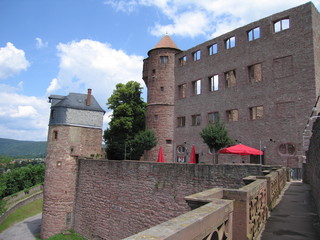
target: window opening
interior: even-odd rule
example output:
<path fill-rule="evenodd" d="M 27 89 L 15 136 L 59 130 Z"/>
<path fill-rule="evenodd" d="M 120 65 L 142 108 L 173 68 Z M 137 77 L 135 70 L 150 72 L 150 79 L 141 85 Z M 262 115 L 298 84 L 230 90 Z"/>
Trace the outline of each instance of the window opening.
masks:
<path fill-rule="evenodd" d="M 228 88 L 236 86 L 236 74 L 235 70 L 231 70 L 225 73 L 226 87 Z"/>
<path fill-rule="evenodd" d="M 260 27 L 257 27 L 253 29 L 252 28 L 249 32 L 248 30 L 248 40 L 251 41 L 255 40 L 260 38 Z"/>
<path fill-rule="evenodd" d="M 296 150 L 294 145 L 290 143 L 286 143 L 284 144 L 280 144 L 279 149 L 278 149 L 280 154 L 283 155 L 292 155 L 290 156 L 294 155 Z"/>
<path fill-rule="evenodd" d="M 183 57 L 179 59 L 179 63 L 181 67 L 182 66 L 185 65 L 187 60 L 187 56 L 183 56 Z"/>
<path fill-rule="evenodd" d="M 249 76 L 249 80 L 251 83 L 258 82 L 262 81 L 262 64 L 258 63 L 260 64 L 255 64 L 251 66 L 248 67 Z"/>
<path fill-rule="evenodd" d="M 264 114 L 262 113 L 264 113 L 264 109 L 263 106 L 257 106 L 249 108 L 250 114 L 250 119 L 253 120 L 262 119 Z"/>
<path fill-rule="evenodd" d="M 289 18 L 285 18 L 283 19 L 282 19 L 278 21 L 274 22 L 274 32 L 279 32 L 290 28 L 290 22 Z"/>
<path fill-rule="evenodd" d="M 193 95 L 200 95 L 201 93 L 201 80 L 197 80 L 193 82 L 192 83 L 193 91 Z"/>
<path fill-rule="evenodd" d="M 226 117 L 228 122 L 238 121 L 238 111 L 237 109 L 234 109 L 226 111 Z"/>
<path fill-rule="evenodd" d="M 53 140 L 57 140 L 58 138 L 58 132 L 59 131 L 55 130 L 53 132 Z"/>
<path fill-rule="evenodd" d="M 209 55 L 213 55 L 217 53 L 218 51 L 218 46 L 215 42 L 215 44 L 209 46 L 208 49 Z"/>
<path fill-rule="evenodd" d="M 187 97 L 186 96 L 186 84 L 181 84 L 183 85 L 179 85 L 178 88 L 178 95 L 180 99 L 183 98 Z"/>
<path fill-rule="evenodd" d="M 160 63 L 163 64 L 167 64 L 168 62 L 168 56 L 160 56 Z"/>
<path fill-rule="evenodd" d="M 193 60 L 196 61 L 200 60 L 201 56 L 201 52 L 202 51 L 198 50 L 197 51 L 193 53 Z"/>
<path fill-rule="evenodd" d="M 209 77 L 209 91 L 218 91 L 219 89 L 219 77 L 218 75 L 214 75 L 214 76 Z"/>
<path fill-rule="evenodd" d="M 192 126 L 199 126 L 201 123 L 201 115 L 199 114 L 195 115 L 192 115 Z"/>
<path fill-rule="evenodd" d="M 213 113 L 208 113 L 208 122 L 209 124 L 213 124 L 219 121 L 220 119 L 220 117 L 219 112 L 211 112 Z"/>
<path fill-rule="evenodd" d="M 186 119 L 184 116 L 182 117 L 178 117 L 177 120 L 177 127 L 185 127 Z"/>
<path fill-rule="evenodd" d="M 233 36 L 225 40 L 225 44 L 227 50 L 228 49 L 232 48 L 236 46 L 236 40 L 235 36 Z"/>

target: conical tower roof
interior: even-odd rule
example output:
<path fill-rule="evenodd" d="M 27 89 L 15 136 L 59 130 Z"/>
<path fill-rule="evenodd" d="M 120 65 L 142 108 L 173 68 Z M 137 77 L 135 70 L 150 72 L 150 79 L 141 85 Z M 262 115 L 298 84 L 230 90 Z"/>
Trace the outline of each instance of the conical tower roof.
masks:
<path fill-rule="evenodd" d="M 180 50 L 173 40 L 171 38 L 169 35 L 165 35 L 156 45 L 154 48 L 149 51 L 149 52 L 155 49 L 168 48 Z"/>

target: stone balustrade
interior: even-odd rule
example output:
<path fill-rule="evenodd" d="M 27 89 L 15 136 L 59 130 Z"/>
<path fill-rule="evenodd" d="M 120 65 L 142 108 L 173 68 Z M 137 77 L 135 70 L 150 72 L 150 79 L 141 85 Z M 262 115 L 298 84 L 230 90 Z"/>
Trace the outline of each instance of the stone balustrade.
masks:
<path fill-rule="evenodd" d="M 243 179 L 248 184 L 242 188 L 236 189 L 214 188 L 185 197 L 191 211 L 149 229 L 127 238 L 125 240 L 160 239 L 165 240 L 194 239 L 204 240 L 207 239 L 226 239 L 224 240 L 238 239 L 242 240 L 247 239 L 257 239 L 266 222 L 269 215 L 268 210 L 274 208 L 281 191 L 285 187 L 287 178 L 287 168 L 280 168 L 269 172 L 266 176 L 250 176 Z"/>

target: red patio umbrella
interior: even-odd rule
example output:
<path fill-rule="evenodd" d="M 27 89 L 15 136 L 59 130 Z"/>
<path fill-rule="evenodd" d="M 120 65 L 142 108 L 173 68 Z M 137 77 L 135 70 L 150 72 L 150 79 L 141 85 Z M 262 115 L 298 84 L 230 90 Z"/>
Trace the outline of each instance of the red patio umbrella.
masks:
<path fill-rule="evenodd" d="M 230 154 L 247 155 L 261 155 L 265 154 L 261 151 L 257 149 L 249 147 L 245 145 L 241 144 L 239 144 L 226 148 L 220 150 L 219 153 L 226 154 Z"/>
<path fill-rule="evenodd" d="M 190 157 L 190 162 L 191 164 L 195 164 L 196 162 L 196 160 L 195 147 L 193 144 Z"/>
<path fill-rule="evenodd" d="M 157 162 L 159 162 L 164 163 L 164 159 L 162 147 L 161 145 L 159 150 Z"/>

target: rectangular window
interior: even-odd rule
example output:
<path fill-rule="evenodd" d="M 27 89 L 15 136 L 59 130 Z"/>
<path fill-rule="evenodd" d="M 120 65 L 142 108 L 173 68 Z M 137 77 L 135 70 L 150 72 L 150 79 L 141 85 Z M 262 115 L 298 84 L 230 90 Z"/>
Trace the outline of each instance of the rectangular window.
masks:
<path fill-rule="evenodd" d="M 200 126 L 201 122 L 201 115 L 199 114 L 195 115 L 192 115 L 192 126 Z"/>
<path fill-rule="evenodd" d="M 231 70 L 225 73 L 225 77 L 226 87 L 229 88 L 236 86 L 236 74 L 235 70 Z"/>
<path fill-rule="evenodd" d="M 208 51 L 209 55 L 213 55 L 217 53 L 218 51 L 218 46 L 215 42 L 215 44 L 211 45 L 208 47 Z"/>
<path fill-rule="evenodd" d="M 160 56 L 160 63 L 163 64 L 167 64 L 168 62 L 168 56 Z"/>
<path fill-rule="evenodd" d="M 186 84 L 181 84 L 183 85 L 179 85 L 178 88 L 178 95 L 179 99 L 181 99 L 186 97 Z"/>
<path fill-rule="evenodd" d="M 187 60 L 187 56 L 183 56 L 183 57 L 179 59 L 179 65 L 181 66 L 185 65 Z"/>
<path fill-rule="evenodd" d="M 154 115 L 154 120 L 157 121 L 158 121 L 158 115 Z"/>
<path fill-rule="evenodd" d="M 186 119 L 185 117 L 178 117 L 177 120 L 177 127 L 185 127 Z"/>
<path fill-rule="evenodd" d="M 58 132 L 59 131 L 55 130 L 53 132 L 53 140 L 57 140 L 58 138 Z"/>
<path fill-rule="evenodd" d="M 226 111 L 226 117 L 228 122 L 238 121 L 238 111 L 237 109 L 234 109 Z"/>
<path fill-rule="evenodd" d="M 255 40 L 260 38 L 260 27 L 257 27 L 253 29 L 252 28 L 249 32 L 248 30 L 248 40 L 251 41 Z"/>
<path fill-rule="evenodd" d="M 250 120 L 254 120 L 261 119 L 263 118 L 263 114 L 264 110 L 263 106 L 257 106 L 249 108 L 250 116 Z"/>
<path fill-rule="evenodd" d="M 201 56 L 201 52 L 202 51 L 198 50 L 197 51 L 193 53 L 193 60 L 196 61 L 200 60 Z"/>
<path fill-rule="evenodd" d="M 290 22 L 289 18 L 285 18 L 283 19 L 282 19 L 278 21 L 274 22 L 274 32 L 279 32 L 290 28 Z"/>
<path fill-rule="evenodd" d="M 193 82 L 192 83 L 192 92 L 193 90 L 192 94 L 195 95 L 200 95 L 201 93 L 201 80 L 197 80 Z"/>
<path fill-rule="evenodd" d="M 255 64 L 248 67 L 249 80 L 251 83 L 258 82 L 262 81 L 262 65 L 260 62 L 259 64 Z"/>
<path fill-rule="evenodd" d="M 219 75 L 216 75 L 209 77 L 209 91 L 213 92 L 214 91 L 218 91 L 219 89 Z"/>
<path fill-rule="evenodd" d="M 220 119 L 220 117 L 219 112 L 211 112 L 213 113 L 208 113 L 208 123 L 211 124 L 218 122 Z"/>
<path fill-rule="evenodd" d="M 236 46 L 236 40 L 235 36 L 233 36 L 225 40 L 225 45 L 226 49 L 228 49 L 232 48 Z"/>

